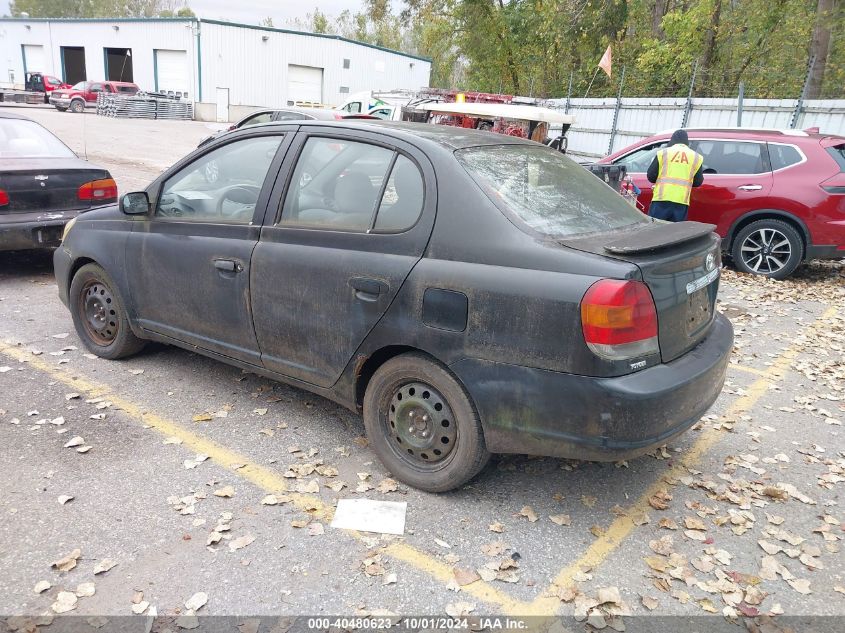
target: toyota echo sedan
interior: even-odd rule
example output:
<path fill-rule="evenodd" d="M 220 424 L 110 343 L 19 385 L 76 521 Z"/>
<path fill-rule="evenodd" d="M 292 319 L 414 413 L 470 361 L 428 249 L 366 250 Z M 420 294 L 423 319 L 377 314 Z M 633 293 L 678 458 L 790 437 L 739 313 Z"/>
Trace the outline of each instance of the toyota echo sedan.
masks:
<path fill-rule="evenodd" d="M 722 388 L 733 337 L 731 324 L 714 309 L 720 273 L 720 242 L 711 225 L 695 223 L 665 224 L 644 216 L 593 175 L 558 152 L 531 141 L 484 132 L 409 123 L 316 121 L 254 126 L 225 135 L 181 160 L 143 191 L 125 195 L 118 206 L 87 212 L 70 225 L 54 257 L 60 295 L 85 346 L 102 358 L 117 359 L 139 352 L 147 340 L 174 344 L 324 396 L 362 414 L 371 446 L 395 478 L 426 491 L 445 491 L 464 484 L 482 469 L 491 453 L 519 453 L 614 461 L 642 454 L 687 430 L 710 407 Z"/>

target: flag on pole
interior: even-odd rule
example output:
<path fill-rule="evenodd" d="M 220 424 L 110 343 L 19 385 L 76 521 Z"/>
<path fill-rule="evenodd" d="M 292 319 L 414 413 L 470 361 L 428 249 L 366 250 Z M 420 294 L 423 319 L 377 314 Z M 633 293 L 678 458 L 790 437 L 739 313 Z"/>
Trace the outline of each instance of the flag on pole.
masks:
<path fill-rule="evenodd" d="M 611 77 L 612 59 L 611 45 L 608 46 L 599 63 L 598 67 L 606 73 L 608 77 Z"/>

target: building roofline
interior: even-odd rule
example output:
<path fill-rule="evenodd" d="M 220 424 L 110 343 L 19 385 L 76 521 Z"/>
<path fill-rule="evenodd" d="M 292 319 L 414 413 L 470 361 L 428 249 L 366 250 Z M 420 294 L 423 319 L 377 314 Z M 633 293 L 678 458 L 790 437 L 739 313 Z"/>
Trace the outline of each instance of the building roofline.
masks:
<path fill-rule="evenodd" d="M 272 27 L 261 26 L 221 20 L 192 17 L 159 17 L 85 18 L 38 18 L 0 17 L 0 22 L 48 22 L 71 23 L 110 23 L 133 22 L 181 22 L 204 23 L 280 33 L 331 39 L 346 42 L 421 61 L 432 64 L 431 58 L 411 54 L 381 46 L 344 37 L 336 34 L 327 34 Z"/>

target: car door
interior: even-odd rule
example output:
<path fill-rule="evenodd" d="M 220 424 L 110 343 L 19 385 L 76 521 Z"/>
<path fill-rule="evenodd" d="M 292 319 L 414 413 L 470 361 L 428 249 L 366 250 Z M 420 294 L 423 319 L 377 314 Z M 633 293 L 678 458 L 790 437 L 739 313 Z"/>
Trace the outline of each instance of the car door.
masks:
<path fill-rule="evenodd" d="M 252 297 L 255 329 L 265 368 L 326 388 L 335 383 L 359 346 L 391 304 L 410 271 L 422 256 L 431 233 L 435 214 L 436 188 L 433 169 L 423 152 L 409 144 L 367 131 L 310 128 L 300 133 L 283 167 L 270 207 L 252 262 Z"/>
<path fill-rule="evenodd" d="M 735 219 L 749 211 L 764 208 L 773 183 L 768 151 L 764 142 L 699 138 L 690 140 L 690 147 L 704 156 L 703 170 L 704 180 L 700 187 L 692 190 L 688 219 L 717 225 L 719 234 L 724 235 Z"/>
<path fill-rule="evenodd" d="M 127 261 L 133 262 L 130 282 L 132 301 L 140 325 L 146 330 L 242 361 L 260 365 L 260 356 L 253 328 L 250 300 L 250 269 L 252 252 L 258 240 L 261 222 L 273 183 L 289 140 L 288 136 L 276 130 L 245 136 L 241 135 L 211 149 L 183 164 L 154 185 L 151 192 L 152 212 L 135 226 L 129 240 Z"/>
<path fill-rule="evenodd" d="M 106 92 L 104 84 L 100 83 L 91 83 L 86 89 L 84 96 L 84 100 L 90 103 L 94 103 L 97 101 L 97 97 L 100 92 Z"/>

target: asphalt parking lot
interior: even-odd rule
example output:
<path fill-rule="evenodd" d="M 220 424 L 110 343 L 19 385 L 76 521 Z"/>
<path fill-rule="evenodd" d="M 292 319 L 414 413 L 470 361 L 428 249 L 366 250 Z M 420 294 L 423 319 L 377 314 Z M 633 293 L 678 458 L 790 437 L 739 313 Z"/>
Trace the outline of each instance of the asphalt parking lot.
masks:
<path fill-rule="evenodd" d="M 725 271 L 718 306 L 734 322 L 737 340 L 724 392 L 707 416 L 691 431 L 656 453 L 626 463 L 604 464 L 518 456 L 498 456 L 469 486 L 450 494 L 426 494 L 395 483 L 368 448 L 360 418 L 328 401 L 182 350 L 153 345 L 131 360 L 108 362 L 88 354 L 74 332 L 70 316 L 58 298 L 49 254 L 0 253 L 0 467 L 5 474 L 0 489 L 0 614 L 47 615 L 72 604 L 71 613 L 91 617 L 151 614 L 174 618 L 187 612 L 192 596 L 206 594 L 198 613 L 218 615 L 431 614 L 581 615 L 601 604 L 589 623 L 619 629 L 631 615 L 711 616 L 718 623 L 765 614 L 845 616 L 845 509 L 841 506 L 845 480 L 845 263 L 806 264 L 787 282 L 770 282 Z M 120 120 L 35 109 L 27 112 L 76 149 L 111 170 L 123 192 L 142 186 L 210 133 L 207 124 Z M 402 537 L 334 530 L 329 524 L 337 499 L 360 497 L 407 502 L 406 532 Z"/>

